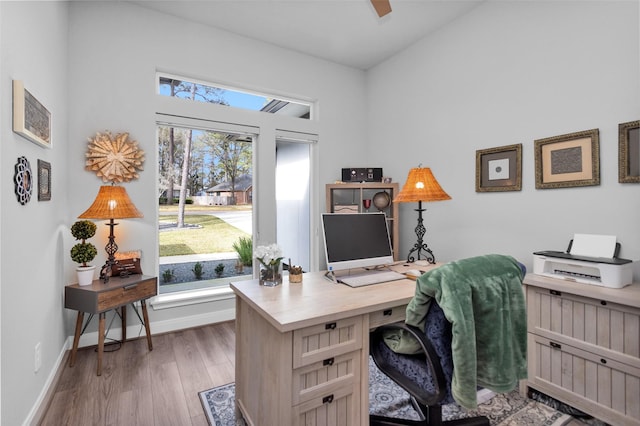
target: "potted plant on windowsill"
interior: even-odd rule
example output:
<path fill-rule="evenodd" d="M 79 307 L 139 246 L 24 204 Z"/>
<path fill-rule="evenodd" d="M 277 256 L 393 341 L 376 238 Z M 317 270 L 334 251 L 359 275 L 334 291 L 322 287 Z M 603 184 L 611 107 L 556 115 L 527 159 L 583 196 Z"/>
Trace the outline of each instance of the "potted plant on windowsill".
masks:
<path fill-rule="evenodd" d="M 76 268 L 79 286 L 89 285 L 92 283 L 95 269 L 95 265 L 87 265 L 97 256 L 97 248 L 91 243 L 85 241 L 94 236 L 96 231 L 96 226 L 92 221 L 86 220 L 81 220 L 74 223 L 71 228 L 71 232 L 74 238 L 82 241 L 72 247 L 70 253 L 72 260 L 81 265 Z"/>

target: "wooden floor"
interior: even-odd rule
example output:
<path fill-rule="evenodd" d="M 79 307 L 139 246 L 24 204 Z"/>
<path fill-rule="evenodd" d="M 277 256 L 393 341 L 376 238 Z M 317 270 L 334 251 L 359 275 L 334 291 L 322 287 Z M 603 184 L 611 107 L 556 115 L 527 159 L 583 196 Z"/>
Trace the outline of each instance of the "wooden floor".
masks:
<path fill-rule="evenodd" d="M 43 417 L 41 425 L 139 425 L 208 426 L 197 392 L 234 381 L 235 339 L 234 321 L 217 324 L 160 335 L 153 335 L 153 351 L 149 352 L 145 338 L 128 341 L 117 351 L 104 354 L 102 376 L 96 376 L 97 355 L 93 348 L 78 350 L 75 367 L 70 368 L 65 364 L 50 405 Z"/>
<path fill-rule="evenodd" d="M 107 425 L 208 426 L 197 392 L 234 381 L 235 339 L 234 322 L 225 322 L 176 332 L 153 336 L 153 351 L 148 352 L 146 338 L 128 341 L 118 350 L 104 354 L 102 376 L 96 376 L 97 355 L 93 347 L 78 351 L 75 367 L 70 368 L 65 363 L 50 405 L 43 416 L 41 425 L 70 426 Z M 582 421 L 574 420 L 565 426 L 584 426 Z"/>

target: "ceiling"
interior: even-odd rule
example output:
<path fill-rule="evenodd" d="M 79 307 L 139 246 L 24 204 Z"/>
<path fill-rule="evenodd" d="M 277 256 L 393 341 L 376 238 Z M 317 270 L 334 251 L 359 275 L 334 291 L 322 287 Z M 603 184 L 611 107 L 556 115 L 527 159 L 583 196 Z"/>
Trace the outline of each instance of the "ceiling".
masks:
<path fill-rule="evenodd" d="M 384 17 L 379 19 L 369 0 L 178 0 L 166 1 L 131 1 L 140 6 L 192 21 L 226 30 L 237 34 L 352 67 L 365 70 L 383 61 L 446 24 L 466 13 L 485 0 L 391 0 L 392 12 Z"/>

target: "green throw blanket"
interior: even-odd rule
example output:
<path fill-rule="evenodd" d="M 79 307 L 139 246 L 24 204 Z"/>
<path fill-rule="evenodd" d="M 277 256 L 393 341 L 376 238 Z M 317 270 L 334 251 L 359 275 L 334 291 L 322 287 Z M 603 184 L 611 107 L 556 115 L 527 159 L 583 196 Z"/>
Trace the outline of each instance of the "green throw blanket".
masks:
<path fill-rule="evenodd" d="M 475 408 L 477 404 L 476 395 L 478 385 L 497 392 L 506 392 L 516 387 L 519 380 L 527 377 L 526 352 L 526 315 L 522 285 L 522 271 L 517 261 L 511 257 L 499 255 L 485 255 L 452 262 L 430 271 L 418 278 L 415 295 L 407 307 L 405 322 L 424 330 L 426 316 L 432 297 L 437 302 L 452 325 L 452 355 L 454 368 L 452 383 L 452 394 L 457 403 L 466 408 Z M 397 353 L 415 353 L 420 350 L 414 339 L 407 334 L 389 331 L 385 337 L 386 344 Z"/>

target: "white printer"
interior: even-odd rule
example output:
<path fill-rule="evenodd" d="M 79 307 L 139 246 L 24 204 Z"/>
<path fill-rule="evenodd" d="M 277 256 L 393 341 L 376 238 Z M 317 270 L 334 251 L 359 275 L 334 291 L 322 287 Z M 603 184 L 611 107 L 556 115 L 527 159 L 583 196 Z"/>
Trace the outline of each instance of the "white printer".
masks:
<path fill-rule="evenodd" d="M 553 251 L 544 251 L 534 252 L 533 267 L 533 273 L 544 276 L 611 288 L 621 288 L 632 283 L 633 279 L 633 261 L 626 259 L 622 259 L 617 257 L 621 245 L 616 242 L 615 236 L 605 236 L 581 234 L 576 234 L 569 244 L 567 252 Z"/>

